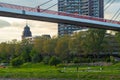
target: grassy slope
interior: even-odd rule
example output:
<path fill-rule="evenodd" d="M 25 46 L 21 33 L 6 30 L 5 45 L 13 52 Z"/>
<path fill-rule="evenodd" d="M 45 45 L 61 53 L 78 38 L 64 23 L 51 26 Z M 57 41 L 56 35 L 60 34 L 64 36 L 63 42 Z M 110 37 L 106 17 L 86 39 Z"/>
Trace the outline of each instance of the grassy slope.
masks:
<path fill-rule="evenodd" d="M 11 68 L 13 67 L 5 68 L 0 68 L 0 77 L 9 78 L 50 78 L 48 79 L 53 78 L 60 78 L 75 79 L 79 78 L 80 79 L 87 80 L 85 79 L 90 80 L 119 80 L 120 78 L 120 63 L 116 64 L 112 66 L 103 67 L 103 70 L 100 70 L 100 67 L 89 67 L 89 70 L 88 67 L 79 67 L 79 72 L 76 71 L 76 67 L 66 67 L 65 69 L 63 68 L 57 68 L 53 66 L 50 66 L 44 65 L 40 63 L 35 64 L 29 63 L 27 63 L 18 68 Z"/>

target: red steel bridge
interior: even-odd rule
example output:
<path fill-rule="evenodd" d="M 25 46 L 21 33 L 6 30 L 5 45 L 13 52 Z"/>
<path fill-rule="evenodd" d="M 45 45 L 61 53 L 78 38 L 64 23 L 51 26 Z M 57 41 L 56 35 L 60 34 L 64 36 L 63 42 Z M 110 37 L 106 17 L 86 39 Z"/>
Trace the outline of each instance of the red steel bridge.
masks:
<path fill-rule="evenodd" d="M 4 3 L 0 2 L 0 16 L 10 17 L 19 18 L 28 19 L 35 20 L 44 21 L 58 23 L 72 24 L 75 25 L 88 27 L 93 28 L 100 28 L 104 29 L 113 30 L 120 31 L 120 21 L 109 20 L 107 19 L 100 18 L 88 16 L 76 14 L 70 13 L 60 12 L 49 10 L 47 10 L 39 8 L 35 8 L 23 6 L 16 5 Z"/>

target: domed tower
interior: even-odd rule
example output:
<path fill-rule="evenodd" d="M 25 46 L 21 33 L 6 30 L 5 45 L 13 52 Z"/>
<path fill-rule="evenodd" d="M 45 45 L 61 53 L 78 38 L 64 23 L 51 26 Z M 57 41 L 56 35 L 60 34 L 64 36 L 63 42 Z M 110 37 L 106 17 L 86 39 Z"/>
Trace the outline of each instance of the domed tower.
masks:
<path fill-rule="evenodd" d="M 26 27 L 25 25 L 24 30 L 22 35 L 22 39 L 25 39 L 27 37 L 32 37 L 32 34 L 28 25 L 26 23 Z"/>

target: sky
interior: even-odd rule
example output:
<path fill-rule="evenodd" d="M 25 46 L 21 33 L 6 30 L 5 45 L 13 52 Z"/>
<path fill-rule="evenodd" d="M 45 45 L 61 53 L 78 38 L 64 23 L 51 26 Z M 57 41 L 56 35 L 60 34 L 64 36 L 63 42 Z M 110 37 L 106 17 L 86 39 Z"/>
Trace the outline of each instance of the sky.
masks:
<path fill-rule="evenodd" d="M 33 20 L 19 19 L 15 18 L 1 17 L 0 15 L 0 42 L 10 41 L 14 39 L 21 40 L 22 33 L 24 28 L 26 24 L 26 22 L 29 26 L 31 30 L 33 36 L 39 36 L 43 34 L 50 34 L 52 36 L 57 36 L 57 25 L 56 23 L 52 23 L 37 21 Z M 0 0 L 0 2 L 11 3 L 11 4 L 22 5 L 32 7 L 36 7 L 36 6 L 41 4 L 49 0 L 28 0 L 30 1 L 26 0 Z M 117 2 L 115 2 L 111 5 L 109 9 L 105 10 L 105 18 L 110 19 L 111 19 L 111 18 L 120 7 L 120 0 L 114 0 Z M 57 3 L 57 0 L 52 0 L 51 2 L 41 7 L 41 8 L 45 9 L 45 8 L 49 7 L 49 6 L 54 4 Z M 52 8 L 50 9 L 52 10 L 57 10 L 57 6 L 56 6 Z M 105 5 L 105 7 L 108 5 L 109 5 L 108 3 L 107 5 L 105 4 Z M 108 0 L 104 0 L 107 1 L 104 3 L 106 3 Z M 117 19 L 120 19 L 120 15 L 119 18 Z"/>

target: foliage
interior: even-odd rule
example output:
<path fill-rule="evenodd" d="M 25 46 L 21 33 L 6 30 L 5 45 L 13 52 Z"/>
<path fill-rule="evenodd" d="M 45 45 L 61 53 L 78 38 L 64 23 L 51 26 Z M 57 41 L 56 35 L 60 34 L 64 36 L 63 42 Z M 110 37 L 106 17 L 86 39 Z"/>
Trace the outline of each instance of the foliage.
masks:
<path fill-rule="evenodd" d="M 88 63 L 92 62 L 92 59 L 90 58 L 81 58 L 83 57 L 77 58 L 75 57 L 73 60 L 74 63 Z"/>
<path fill-rule="evenodd" d="M 42 56 L 33 49 L 30 54 L 31 60 L 33 63 L 36 63 L 41 61 L 42 60 Z"/>
<path fill-rule="evenodd" d="M 117 32 L 116 36 L 115 34 L 116 38 L 116 39 L 120 45 L 120 32 Z"/>
<path fill-rule="evenodd" d="M 53 55 L 55 53 L 54 48 L 55 50 L 56 42 L 58 40 L 54 39 L 49 39 L 44 41 L 43 49 L 44 53 L 48 56 Z"/>
<path fill-rule="evenodd" d="M 81 33 L 75 33 L 71 38 L 70 40 L 69 38 L 69 47 L 70 53 L 71 55 L 75 55 L 82 54 L 83 50 L 83 46 L 82 48 L 84 39 L 83 35 L 84 37 L 85 33 L 83 32 L 79 32 Z"/>
<path fill-rule="evenodd" d="M 17 67 L 23 64 L 23 60 L 19 57 L 12 59 L 10 63 L 11 63 L 12 66 Z"/>
<path fill-rule="evenodd" d="M 63 63 L 72 63 L 72 62 L 76 63 L 95 62 L 100 61 L 104 61 L 108 62 L 111 61 L 109 57 L 111 56 L 114 51 L 115 53 L 114 49 L 116 49 L 113 45 L 110 40 L 114 38 L 114 36 L 109 35 L 109 36 L 104 33 L 107 31 L 100 29 L 90 29 L 87 31 L 82 31 L 78 33 L 73 34 L 72 36 L 68 35 L 61 36 L 52 38 L 40 37 L 35 38 L 33 41 L 27 39 L 20 41 L 12 40 L 14 41 L 4 42 L 0 43 L 0 62 L 4 62 L 2 61 L 9 63 L 9 62 L 17 57 L 21 57 L 24 63 L 29 62 L 38 63 L 36 62 L 41 62 L 43 58 L 43 63 L 48 64 L 49 64 L 50 60 L 51 59 L 48 57 L 54 56 L 59 56 L 59 57 Z M 115 46 L 120 46 L 118 45 L 120 44 L 116 45 L 118 43 L 120 43 L 120 33 L 118 32 L 116 36 L 116 43 Z M 110 55 L 105 56 L 103 55 L 108 54 Z M 118 57 L 120 57 L 119 55 Z M 118 51 L 119 53 L 119 50 Z M 104 56 L 101 56 L 102 55 Z"/>
<path fill-rule="evenodd" d="M 33 49 L 35 49 L 37 53 L 43 53 L 43 44 L 46 39 L 42 38 L 36 38 L 34 41 Z"/>
<path fill-rule="evenodd" d="M 67 65 L 65 64 L 58 64 L 57 67 L 67 67 Z"/>
<path fill-rule="evenodd" d="M 84 49 L 85 53 L 89 54 L 93 54 L 96 59 L 96 55 L 98 55 L 101 50 L 102 52 L 102 46 L 100 45 L 102 45 L 105 34 L 106 31 L 101 29 L 92 29 L 88 30 L 88 31 L 85 38 L 84 45 Z"/>
<path fill-rule="evenodd" d="M 45 64 L 49 64 L 50 57 L 49 56 L 45 56 L 47 57 L 44 57 L 43 62 Z"/>
<path fill-rule="evenodd" d="M 23 51 L 20 56 L 21 58 L 24 62 L 25 63 L 26 62 L 30 62 L 31 61 L 30 56 L 30 54 L 25 51 Z"/>
<path fill-rule="evenodd" d="M 115 62 L 115 58 L 112 56 L 110 56 L 110 61 L 114 63 Z"/>
<path fill-rule="evenodd" d="M 61 56 L 59 57 L 64 60 L 68 58 L 69 56 L 69 44 L 68 46 L 69 41 L 69 37 L 70 36 L 66 35 L 63 37 L 58 38 L 57 43 L 55 48 L 55 52 L 57 56 Z"/>
<path fill-rule="evenodd" d="M 41 61 L 42 59 L 41 55 L 37 54 L 34 54 L 32 58 L 32 62 L 36 63 Z"/>
<path fill-rule="evenodd" d="M 80 60 L 78 58 L 74 58 L 73 61 L 75 63 L 80 63 Z"/>
<path fill-rule="evenodd" d="M 60 63 L 61 63 L 61 61 L 58 57 L 54 56 L 52 57 L 51 58 L 49 61 L 50 66 L 51 65 L 55 65 L 55 66 Z"/>
<path fill-rule="evenodd" d="M 106 60 L 106 62 L 111 62 L 110 57 L 107 57 Z"/>

